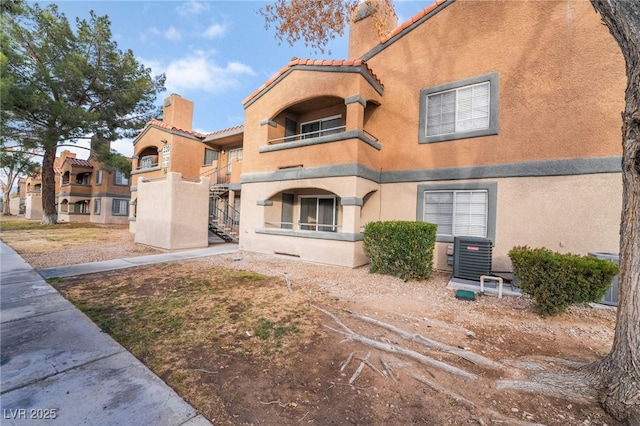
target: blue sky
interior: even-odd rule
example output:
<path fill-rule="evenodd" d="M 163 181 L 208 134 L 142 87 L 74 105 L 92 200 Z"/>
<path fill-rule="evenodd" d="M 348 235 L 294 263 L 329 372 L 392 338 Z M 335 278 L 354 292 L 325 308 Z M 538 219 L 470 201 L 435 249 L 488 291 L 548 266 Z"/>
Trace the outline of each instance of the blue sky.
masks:
<path fill-rule="evenodd" d="M 225 1 L 207 0 L 179 2 L 175 1 L 110 1 L 65 0 L 54 2 L 74 26 L 76 17 L 87 18 L 91 9 L 100 16 L 109 15 L 113 39 L 121 50 L 132 49 L 139 62 L 152 69 L 153 75 L 166 74 L 166 91 L 158 95 L 158 105 L 173 92 L 194 102 L 193 130 L 205 133 L 224 129 L 243 124 L 244 111 L 241 102 L 290 61 L 292 57 L 343 59 L 347 57 L 347 35 L 333 41 L 323 53 L 315 52 L 301 42 L 292 47 L 285 42 L 279 45 L 273 29 L 265 30 L 263 17 L 256 12 L 269 2 L 263 1 Z M 400 23 L 430 4 L 432 0 L 396 1 L 395 4 Z M 131 140 L 115 141 L 111 147 L 128 156 L 134 155 Z M 79 158 L 86 158 L 86 150 L 77 150 Z M 43 6 L 51 2 L 39 1 Z"/>

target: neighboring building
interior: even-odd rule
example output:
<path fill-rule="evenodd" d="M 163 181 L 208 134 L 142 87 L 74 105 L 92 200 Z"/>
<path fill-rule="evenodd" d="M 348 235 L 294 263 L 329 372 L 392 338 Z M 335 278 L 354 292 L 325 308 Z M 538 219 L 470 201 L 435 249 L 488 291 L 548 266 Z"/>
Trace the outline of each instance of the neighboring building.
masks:
<path fill-rule="evenodd" d="M 586 254 L 591 251 L 618 252 L 621 197 L 621 123 L 626 77 L 621 51 L 588 2 L 552 1 L 447 1 L 440 1 L 418 13 L 381 40 L 377 38 L 369 4 L 360 5 L 350 29 L 349 58 L 343 61 L 295 59 L 245 100 L 244 152 L 240 249 L 251 251 L 285 254 L 312 261 L 353 267 L 367 263 L 362 241 L 363 227 L 372 220 L 417 220 L 438 223 L 435 267 L 448 270 L 446 254 L 456 235 L 487 237 L 493 241 L 493 269 L 510 270 L 508 251 L 515 245 L 543 246 L 563 252 Z"/>
<path fill-rule="evenodd" d="M 10 213 L 14 215 L 21 215 L 25 213 L 26 203 L 28 199 L 27 196 L 27 178 L 19 177 L 17 184 L 17 191 L 11 194 L 9 203 Z"/>
<path fill-rule="evenodd" d="M 159 237 L 163 248 L 189 248 L 187 232 L 181 223 L 187 215 L 193 214 L 193 206 L 182 203 L 178 206 L 172 205 L 178 202 L 174 193 L 175 178 L 165 189 L 155 189 L 153 202 L 167 208 L 148 209 L 149 215 L 138 215 L 138 191 L 142 183 L 163 182 L 170 173 L 178 173 L 185 183 L 208 179 L 210 186 L 206 192 L 209 208 L 193 220 L 204 222 L 201 233 L 197 229 L 192 239 L 192 248 L 207 244 L 207 228 L 228 240 L 236 240 L 240 213 L 240 178 L 242 171 L 243 147 L 243 126 L 206 134 L 192 130 L 193 102 L 174 94 L 164 100 L 162 120 L 151 120 L 133 141 L 134 149 L 132 180 L 132 207 L 130 211 L 130 230 L 136 233 L 136 241 L 150 245 L 157 244 Z M 169 224 L 165 236 L 158 236 L 158 221 Z"/>
<path fill-rule="evenodd" d="M 128 224 L 130 196 L 129 180 L 123 172 L 108 172 L 102 169 L 101 163 L 91 158 L 85 160 L 76 158 L 76 154 L 65 149 L 54 161 L 56 201 L 59 222 L 88 222 L 104 224 Z M 26 184 L 26 205 L 25 218 L 37 220 L 42 218 L 43 211 L 42 204 L 42 185 L 41 176 L 27 177 Z"/>

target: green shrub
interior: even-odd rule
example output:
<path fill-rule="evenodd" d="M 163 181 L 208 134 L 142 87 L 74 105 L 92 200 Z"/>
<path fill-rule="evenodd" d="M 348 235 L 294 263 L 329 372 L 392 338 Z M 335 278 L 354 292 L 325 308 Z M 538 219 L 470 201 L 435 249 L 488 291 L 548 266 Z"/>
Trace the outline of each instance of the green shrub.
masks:
<path fill-rule="evenodd" d="M 403 221 L 381 221 L 377 222 L 371 222 L 366 225 L 364 232 L 364 245 L 365 251 L 370 261 L 369 271 L 396 276 L 405 280 L 412 279 L 428 279 L 431 275 L 433 264 L 433 254 L 435 243 L 437 226 L 431 223 Z"/>
<path fill-rule="evenodd" d="M 513 265 L 514 273 L 520 281 L 520 286 L 523 292 L 531 296 L 540 314 L 544 316 L 561 314 L 572 304 L 600 301 L 610 285 L 613 278 L 618 272 L 618 267 L 615 263 L 598 258 L 553 252 L 545 248 L 538 248 L 532 249 L 526 247 L 515 247 L 508 253 Z"/>

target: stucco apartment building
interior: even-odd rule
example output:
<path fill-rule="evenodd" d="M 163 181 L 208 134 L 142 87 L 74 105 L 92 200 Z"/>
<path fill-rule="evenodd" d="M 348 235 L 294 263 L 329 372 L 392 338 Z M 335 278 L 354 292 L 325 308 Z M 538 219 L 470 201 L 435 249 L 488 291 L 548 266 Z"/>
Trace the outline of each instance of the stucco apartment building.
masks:
<path fill-rule="evenodd" d="M 77 158 L 76 153 L 64 149 L 54 161 L 56 201 L 59 222 L 87 222 L 103 224 L 128 224 L 129 204 L 131 199 L 129 180 L 123 172 L 109 172 L 103 169 L 101 163 L 90 157 L 86 160 Z M 43 211 L 42 204 L 42 186 L 41 175 L 26 178 L 26 190 L 25 217 L 29 219 L 38 220 L 42 218 Z"/>
<path fill-rule="evenodd" d="M 133 141 L 134 150 L 131 193 L 130 230 L 135 233 L 137 242 L 168 249 L 206 246 L 208 240 L 207 229 L 213 231 L 226 240 L 237 241 L 240 218 L 241 189 L 240 180 L 243 162 L 243 127 L 241 126 L 205 134 L 192 130 L 193 102 L 173 93 L 164 100 L 162 120 L 151 120 Z M 148 202 L 138 201 L 141 193 L 146 194 Z M 138 190 L 146 185 L 150 189 L 146 191 Z"/>
<path fill-rule="evenodd" d="M 288 255 L 311 261 L 353 267 L 367 263 L 362 241 L 364 225 L 376 220 L 419 220 L 438 224 L 435 267 L 448 270 L 447 256 L 456 235 L 484 237 L 493 241 L 493 270 L 511 270 L 507 252 L 516 245 L 544 246 L 557 251 L 584 254 L 593 251 L 617 252 L 621 198 L 621 118 L 626 80 L 622 54 L 588 1 L 491 1 L 439 0 L 399 26 L 391 17 L 389 34 L 379 37 L 370 5 L 362 3 L 350 26 L 348 59 L 342 60 L 293 60 L 244 100 L 245 123 L 234 131 L 231 146 L 243 148 L 242 172 L 232 181 L 241 194 L 239 245 L 241 250 Z M 151 121 L 135 142 L 133 192 L 141 195 L 140 179 L 178 170 L 185 177 L 205 176 L 205 169 L 221 167 L 225 145 L 216 143 L 215 136 L 190 132 L 191 123 L 171 114 L 171 107 L 186 100 L 171 96 L 162 122 Z M 216 152 L 207 157 L 206 148 Z"/>
<path fill-rule="evenodd" d="M 543 246 L 563 252 L 618 251 L 621 198 L 621 118 L 626 80 L 623 59 L 613 38 L 587 1 L 443 1 L 439 0 L 379 39 L 375 30 L 370 5 L 362 5 L 350 27 L 349 56 L 345 61 L 294 59 L 244 101 L 245 113 L 240 248 L 251 251 L 289 254 L 303 259 L 354 267 L 367 262 L 362 243 L 363 225 L 375 220 L 414 220 L 438 223 L 435 267 L 448 270 L 446 253 L 457 234 L 491 238 L 494 270 L 510 270 L 507 252 L 515 245 Z"/>

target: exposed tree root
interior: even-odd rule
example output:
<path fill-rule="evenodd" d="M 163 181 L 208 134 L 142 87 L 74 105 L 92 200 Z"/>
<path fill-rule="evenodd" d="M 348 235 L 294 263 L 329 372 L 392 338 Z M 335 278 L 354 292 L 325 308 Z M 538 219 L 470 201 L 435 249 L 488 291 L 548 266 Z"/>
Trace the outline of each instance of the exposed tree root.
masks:
<path fill-rule="evenodd" d="M 592 404 L 598 402 L 596 387 L 593 375 L 586 368 L 584 363 L 552 357 L 540 356 L 527 356 L 512 360 L 495 361 L 470 351 L 457 348 L 399 328 L 395 326 L 355 312 L 346 311 L 354 318 L 385 329 L 409 341 L 421 344 L 429 348 L 458 356 L 480 367 L 503 371 L 507 370 L 515 376 L 523 375 L 525 371 L 537 372 L 527 380 L 500 380 L 495 383 L 495 390 L 511 390 L 562 399 L 582 404 Z M 342 330 L 327 327 L 353 341 L 357 341 L 375 349 L 406 356 L 424 365 L 434 367 L 446 372 L 471 380 L 478 379 L 476 375 L 462 369 L 424 355 L 406 347 L 369 338 L 354 332 L 336 316 L 324 309 L 311 305 L 316 309 L 330 317 Z M 474 416 L 473 420 L 481 424 L 486 424 L 479 414 L 482 410 L 484 417 L 491 416 L 490 422 L 502 422 L 509 424 L 530 426 L 536 424 L 511 418 L 503 418 L 501 414 L 479 407 L 463 396 L 431 379 L 412 373 L 412 377 L 463 406 Z M 348 383 L 352 384 L 366 365 L 385 377 L 390 376 L 396 381 L 395 374 L 390 364 L 381 359 L 382 371 L 372 365 L 369 361 L 371 351 L 361 360 L 361 364 Z M 341 372 L 347 366 L 354 356 L 352 352 L 346 361 L 341 364 Z M 434 374 L 428 373 L 435 379 Z"/>
<path fill-rule="evenodd" d="M 478 365 L 489 368 L 503 370 L 505 365 L 487 358 L 476 353 L 455 347 L 427 338 L 419 334 L 411 333 L 392 325 L 352 311 L 346 311 L 353 317 L 374 325 L 384 328 L 397 334 L 406 339 L 423 345 L 429 348 L 452 354 Z"/>
<path fill-rule="evenodd" d="M 496 382 L 496 389 L 501 390 L 509 389 L 523 392 L 539 394 L 551 397 L 566 399 L 577 403 L 590 404 L 596 402 L 596 392 L 593 386 L 593 382 L 588 379 L 587 375 L 580 372 L 562 373 L 558 373 L 542 372 L 531 377 L 529 381 L 500 380 Z"/>
<path fill-rule="evenodd" d="M 411 358 L 423 364 L 431 366 L 467 379 L 474 380 L 478 377 L 474 374 L 429 357 L 404 347 L 396 345 L 384 343 L 366 337 L 356 333 L 348 327 L 338 318 L 333 314 L 324 309 L 311 305 L 316 309 L 324 313 L 335 321 L 344 331 L 333 330 L 346 336 L 350 340 L 356 341 L 380 350 L 392 353 L 400 354 Z"/>

